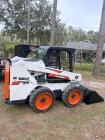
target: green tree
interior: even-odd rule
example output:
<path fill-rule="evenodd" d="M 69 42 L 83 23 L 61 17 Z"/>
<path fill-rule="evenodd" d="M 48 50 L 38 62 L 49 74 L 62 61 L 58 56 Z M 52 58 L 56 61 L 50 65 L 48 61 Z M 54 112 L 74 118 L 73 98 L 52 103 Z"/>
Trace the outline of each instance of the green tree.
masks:
<path fill-rule="evenodd" d="M 98 32 L 90 31 L 89 31 L 88 30 L 87 35 L 88 40 L 89 40 L 93 43 L 97 43 L 98 41 L 98 37 L 99 33 Z"/>
<path fill-rule="evenodd" d="M 56 27 L 55 38 L 55 45 L 62 45 L 60 46 L 65 45 L 66 45 L 65 39 L 66 33 L 66 29 L 65 24 L 61 23 L 61 21 L 57 21 Z"/>
<path fill-rule="evenodd" d="M 4 31 L 11 34 L 13 33 L 17 34 L 17 36 L 23 40 L 26 40 L 27 24 L 27 0 L 3 0 L 1 1 L 0 2 L 1 7 L 0 10 L 0 20 L 4 22 L 5 24 L 5 26 Z M 50 41 L 50 37 L 48 36 L 50 33 L 51 18 L 52 6 L 48 1 L 49 0 L 30 0 L 31 2 L 31 18 L 30 25 L 31 23 L 30 32 L 30 38 L 33 39 L 37 38 L 36 39 L 40 40 L 40 43 L 43 43 L 43 38 L 47 38 L 47 42 L 46 40 L 45 43 L 49 43 L 48 42 L 49 39 Z"/>
<path fill-rule="evenodd" d="M 87 37 L 86 32 L 81 29 L 74 29 L 70 26 L 69 28 L 68 26 L 67 32 L 66 41 L 82 41 L 87 40 Z"/>

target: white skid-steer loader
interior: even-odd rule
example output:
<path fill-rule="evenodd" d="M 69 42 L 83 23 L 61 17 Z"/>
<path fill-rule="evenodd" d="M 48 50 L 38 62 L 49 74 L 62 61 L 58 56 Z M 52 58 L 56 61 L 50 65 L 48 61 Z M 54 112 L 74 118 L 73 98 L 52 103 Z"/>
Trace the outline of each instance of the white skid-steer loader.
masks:
<path fill-rule="evenodd" d="M 30 51 L 30 49 L 33 50 L 32 46 L 28 46 L 20 45 L 21 46 L 16 46 L 15 52 L 16 56 L 12 58 L 13 59 L 7 61 L 5 68 L 5 84 L 4 97 L 6 104 L 24 103 L 28 100 L 32 109 L 36 112 L 45 112 L 49 110 L 53 105 L 56 99 L 61 98 L 65 105 L 70 108 L 74 107 L 83 102 L 87 103 L 85 104 L 90 104 L 99 102 L 104 101 L 102 97 L 98 95 L 95 91 L 92 91 L 83 86 L 82 85 L 82 78 L 81 74 L 73 73 L 73 58 L 74 50 L 69 48 L 63 47 L 40 47 L 34 50 L 35 55 L 31 54 L 31 58 L 26 58 Z M 68 71 L 64 69 L 69 69 L 69 71 Z"/>

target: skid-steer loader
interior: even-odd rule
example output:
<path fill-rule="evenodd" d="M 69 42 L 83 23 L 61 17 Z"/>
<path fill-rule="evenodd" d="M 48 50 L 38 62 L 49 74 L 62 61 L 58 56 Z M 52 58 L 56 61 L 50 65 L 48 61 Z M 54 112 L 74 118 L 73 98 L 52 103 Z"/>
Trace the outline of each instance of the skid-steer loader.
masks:
<path fill-rule="evenodd" d="M 6 63 L 5 74 L 5 89 L 4 96 L 5 102 L 9 104 L 16 103 L 23 103 L 27 101 L 28 100 L 32 109 L 36 112 L 45 112 L 49 110 L 52 106 L 57 98 L 61 98 L 65 105 L 69 107 L 73 107 L 76 106 L 82 102 L 89 104 L 103 101 L 103 98 L 98 95 L 95 91 L 92 91 L 82 86 L 82 78 L 81 74 L 73 73 L 73 62 L 74 50 L 69 48 L 59 47 L 40 47 L 36 50 L 34 50 L 35 56 L 32 57 L 34 58 L 23 58 L 25 57 L 29 54 L 30 50 L 27 49 L 22 46 L 19 46 L 15 49 L 21 49 L 21 54 L 20 52 L 15 50 L 15 52 L 16 56 L 10 60 Z M 65 72 L 65 69 L 69 69 L 68 71 L 66 70 Z M 21 55 L 21 57 L 17 57 L 20 55 Z M 18 54 L 16 54 L 17 51 L 18 53 Z"/>

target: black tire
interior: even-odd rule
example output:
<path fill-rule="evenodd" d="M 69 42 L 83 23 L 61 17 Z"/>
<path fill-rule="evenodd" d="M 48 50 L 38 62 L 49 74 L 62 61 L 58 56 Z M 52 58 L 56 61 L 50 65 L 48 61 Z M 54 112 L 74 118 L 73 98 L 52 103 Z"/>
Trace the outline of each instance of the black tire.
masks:
<path fill-rule="evenodd" d="M 71 108 L 76 106 L 82 103 L 82 100 L 83 100 L 83 91 L 81 90 L 81 88 L 78 87 L 72 87 L 72 86 L 69 86 L 64 90 L 64 92 L 62 93 L 62 100 L 67 107 Z M 78 91 L 79 93 L 80 93 L 80 100 L 78 101 L 78 103 L 75 104 L 72 104 L 68 100 L 71 93 L 73 93 L 73 91 Z M 80 91 L 80 92 L 79 92 Z M 74 98 L 75 98 L 75 97 Z"/>
<path fill-rule="evenodd" d="M 35 89 L 35 90 L 30 96 L 29 103 L 30 101 L 30 105 L 33 110 L 38 113 L 42 113 L 43 111 L 43 113 L 49 111 L 53 105 L 55 97 L 54 98 L 54 94 L 50 89 L 43 87 L 39 87 L 41 88 Z M 36 105 L 36 101 L 38 104 L 37 100 L 39 96 L 40 97 L 42 95 L 44 95 L 44 93 L 48 93 L 47 94 L 51 99 L 52 102 L 51 103 L 48 107 L 49 108 L 47 108 L 43 110 L 39 109 Z M 41 101 L 42 99 L 40 101 L 41 105 L 43 102 Z M 47 102 L 45 99 L 44 102 Z"/>

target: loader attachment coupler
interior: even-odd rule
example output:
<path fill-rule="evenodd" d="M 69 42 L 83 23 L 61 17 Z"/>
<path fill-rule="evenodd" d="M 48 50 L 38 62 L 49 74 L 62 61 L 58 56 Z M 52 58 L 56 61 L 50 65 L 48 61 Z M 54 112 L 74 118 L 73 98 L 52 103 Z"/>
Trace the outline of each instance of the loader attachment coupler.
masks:
<path fill-rule="evenodd" d="M 83 101 L 85 103 L 88 105 L 96 103 L 102 102 L 105 100 L 95 91 L 93 91 L 83 86 L 80 86 L 81 90 L 82 89 L 84 94 Z"/>

